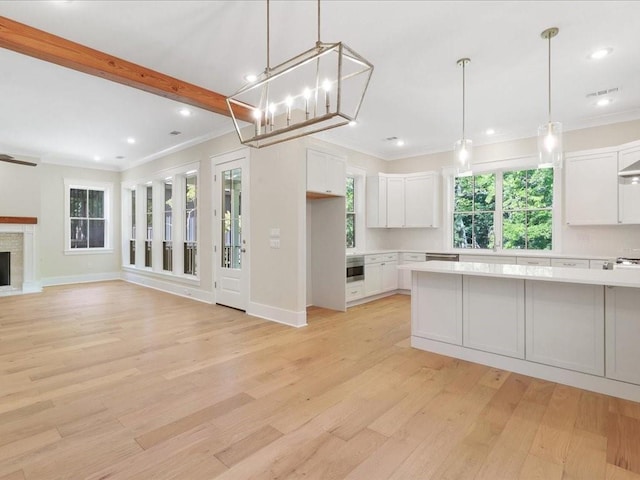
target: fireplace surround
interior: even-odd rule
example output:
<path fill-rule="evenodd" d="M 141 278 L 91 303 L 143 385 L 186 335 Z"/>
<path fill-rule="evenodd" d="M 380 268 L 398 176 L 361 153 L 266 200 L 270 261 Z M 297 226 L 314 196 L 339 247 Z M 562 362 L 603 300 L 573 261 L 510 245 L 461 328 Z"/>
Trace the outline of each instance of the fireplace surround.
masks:
<path fill-rule="evenodd" d="M 42 290 L 36 279 L 36 251 L 37 245 L 36 241 L 37 221 L 32 217 L 0 217 L 0 252 L 9 252 L 10 261 L 9 268 L 10 272 L 8 285 L 1 285 L 6 282 L 0 281 L 0 296 L 39 292 Z"/>

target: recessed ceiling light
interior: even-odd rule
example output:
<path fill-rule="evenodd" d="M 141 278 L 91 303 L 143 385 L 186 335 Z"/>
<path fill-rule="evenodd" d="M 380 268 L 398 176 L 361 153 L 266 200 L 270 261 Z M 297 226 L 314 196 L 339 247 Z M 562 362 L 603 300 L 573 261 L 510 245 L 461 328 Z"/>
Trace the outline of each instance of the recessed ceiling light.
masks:
<path fill-rule="evenodd" d="M 192 115 L 192 111 L 189 109 L 185 107 L 179 110 L 180 115 L 185 116 L 183 117 L 188 117 Z"/>
<path fill-rule="evenodd" d="M 244 78 L 246 81 L 251 83 L 256 81 L 257 79 L 257 75 L 255 74 L 250 74 L 252 73 L 244 75 Z"/>
<path fill-rule="evenodd" d="M 119 155 L 115 157 L 116 159 L 120 160 L 125 159 L 125 156 Z"/>
<path fill-rule="evenodd" d="M 128 144 L 134 144 L 136 143 L 136 139 L 132 137 L 128 137 L 126 141 L 127 141 Z"/>
<path fill-rule="evenodd" d="M 348 125 L 352 127 L 356 126 L 357 125 L 357 121 L 353 120 L 349 122 Z"/>
<path fill-rule="evenodd" d="M 495 130 L 492 128 L 488 128 L 485 132 L 486 135 L 490 136 L 495 134 Z"/>
<path fill-rule="evenodd" d="M 602 98 L 597 101 L 597 106 L 606 106 L 612 103 L 612 99 L 610 98 Z"/>
<path fill-rule="evenodd" d="M 404 146 L 405 144 L 404 140 L 400 139 L 399 138 L 396 142 L 396 145 L 399 146 Z"/>
<path fill-rule="evenodd" d="M 607 56 L 612 53 L 613 48 L 601 48 L 592 52 L 589 56 L 589 58 L 596 60 L 601 59 Z"/>
<path fill-rule="evenodd" d="M 101 157 L 97 155 L 94 156 L 94 161 L 99 162 L 97 161 L 101 161 Z"/>
<path fill-rule="evenodd" d="M 169 132 L 170 135 L 175 136 L 180 135 L 182 132 L 176 130 L 172 130 L 174 131 Z"/>

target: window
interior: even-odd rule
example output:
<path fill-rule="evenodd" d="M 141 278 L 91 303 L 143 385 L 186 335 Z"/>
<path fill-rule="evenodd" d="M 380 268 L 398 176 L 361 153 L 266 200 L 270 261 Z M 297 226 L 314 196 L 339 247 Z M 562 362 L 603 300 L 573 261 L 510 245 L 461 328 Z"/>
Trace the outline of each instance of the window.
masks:
<path fill-rule="evenodd" d="M 453 230 L 454 248 L 493 248 L 495 240 L 494 229 L 494 219 L 496 207 L 496 174 L 491 174 L 455 178 L 454 193 L 454 207 Z"/>
<path fill-rule="evenodd" d="M 145 249 L 145 267 L 152 267 L 152 249 L 153 227 L 153 186 L 146 186 L 146 226 Z"/>
<path fill-rule="evenodd" d="M 65 249 L 67 253 L 103 250 L 110 249 L 110 225 L 109 220 L 111 186 L 107 184 L 86 184 L 65 180 L 65 193 L 66 199 L 65 218 L 66 245 Z"/>
<path fill-rule="evenodd" d="M 356 233 L 355 192 L 355 176 L 346 176 L 346 196 L 345 200 L 346 206 L 346 248 L 355 248 L 356 244 Z"/>
<path fill-rule="evenodd" d="M 185 179 L 186 186 L 185 191 L 185 231 L 184 254 L 184 274 L 197 275 L 197 267 L 196 263 L 197 257 L 197 175 L 187 175 Z"/>
<path fill-rule="evenodd" d="M 173 267 L 172 234 L 172 224 L 173 220 L 172 203 L 173 187 L 171 179 L 164 182 L 164 222 L 163 245 L 163 270 L 168 271 L 172 271 Z"/>
<path fill-rule="evenodd" d="M 495 249 L 501 245 L 504 250 L 515 249 L 548 250 L 552 248 L 553 221 L 554 169 L 517 170 L 454 178 L 453 248 L 464 248 Z"/>
<path fill-rule="evenodd" d="M 553 168 L 506 172 L 503 174 L 502 203 L 503 210 L 502 233 L 502 243 L 504 249 L 522 249 L 551 250 L 552 244 Z"/>
<path fill-rule="evenodd" d="M 136 193 L 135 189 L 131 189 L 131 225 L 129 245 L 129 262 L 131 265 L 135 265 L 136 259 L 135 260 L 136 242 Z"/>

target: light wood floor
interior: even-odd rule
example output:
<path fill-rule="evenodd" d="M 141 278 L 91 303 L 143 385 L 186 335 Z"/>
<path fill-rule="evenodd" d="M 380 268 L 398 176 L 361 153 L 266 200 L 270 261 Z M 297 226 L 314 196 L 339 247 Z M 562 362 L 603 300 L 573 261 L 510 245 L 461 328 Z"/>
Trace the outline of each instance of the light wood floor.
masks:
<path fill-rule="evenodd" d="M 208 305 L 121 282 L 102 283 L 50 288 L 40 294 L 0 298 L 0 480 L 63 479 L 342 479 L 514 479 L 640 480 L 640 404 L 625 401 L 412 349 L 408 343 L 410 310 L 409 297 L 396 296 L 350 309 L 346 314 L 311 308 L 308 328 L 295 329 L 253 318 L 235 310 Z"/>

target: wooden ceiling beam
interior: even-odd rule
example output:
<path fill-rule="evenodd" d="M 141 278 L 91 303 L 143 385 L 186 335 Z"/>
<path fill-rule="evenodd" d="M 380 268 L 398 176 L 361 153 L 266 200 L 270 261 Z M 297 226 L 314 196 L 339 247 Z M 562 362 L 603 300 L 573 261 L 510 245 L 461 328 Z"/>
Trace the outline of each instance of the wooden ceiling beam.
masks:
<path fill-rule="evenodd" d="M 230 116 L 226 101 L 226 96 L 116 57 L 15 21 L 0 15 L 0 47 L 65 67 L 112 81 L 219 114 Z M 247 109 L 240 118 L 249 122 L 252 121 L 251 111 Z"/>

